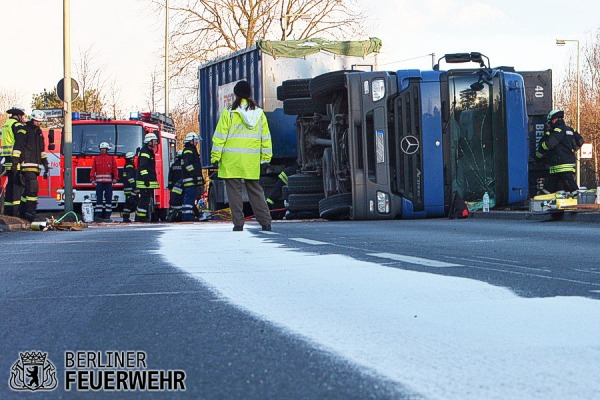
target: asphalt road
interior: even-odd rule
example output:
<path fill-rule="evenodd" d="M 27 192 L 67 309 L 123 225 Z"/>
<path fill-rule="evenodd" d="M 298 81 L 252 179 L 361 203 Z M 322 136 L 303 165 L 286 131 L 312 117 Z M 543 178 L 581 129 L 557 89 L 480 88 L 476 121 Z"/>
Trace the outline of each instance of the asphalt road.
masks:
<path fill-rule="evenodd" d="M 0 234 L 0 241 L 5 256 L 1 267 L 0 294 L 1 341 L 0 346 L 0 399 L 31 398 L 66 398 L 315 399 L 400 399 L 421 397 L 398 384 L 374 375 L 268 323 L 251 316 L 225 302 L 200 283 L 164 261 L 156 252 L 161 225 L 90 227 L 82 232 L 16 232 Z M 470 278 L 508 288 L 523 297 L 580 296 L 600 300 L 600 264 L 597 253 L 600 236 L 599 225 L 557 222 L 486 220 L 476 218 L 464 220 L 428 220 L 361 222 L 275 222 L 269 239 L 282 245 L 317 254 L 340 254 L 397 268 Z M 186 392 L 104 392 L 64 390 L 65 351 L 107 351 L 112 350 L 145 351 L 149 370 L 185 370 Z M 11 391 L 8 383 L 20 352 L 33 350 L 46 352 L 57 369 L 58 388 L 51 392 Z"/>
<path fill-rule="evenodd" d="M 418 398 L 396 384 L 362 371 L 351 364 L 244 313 L 223 301 L 199 283 L 163 261 L 155 253 L 158 232 L 153 228 L 134 225 L 127 228 L 89 228 L 80 232 L 21 232 L 0 234 L 0 242 L 5 255 L 0 284 L 0 316 L 2 338 L 0 342 L 0 399 L 142 398 L 167 399 L 391 399 Z M 145 351 L 148 368 L 154 370 L 185 370 L 186 392 L 81 392 L 64 390 L 65 351 Z M 44 351 L 57 370 L 58 386 L 54 391 L 12 391 L 9 387 L 10 372 L 19 358 L 19 352 Z"/>

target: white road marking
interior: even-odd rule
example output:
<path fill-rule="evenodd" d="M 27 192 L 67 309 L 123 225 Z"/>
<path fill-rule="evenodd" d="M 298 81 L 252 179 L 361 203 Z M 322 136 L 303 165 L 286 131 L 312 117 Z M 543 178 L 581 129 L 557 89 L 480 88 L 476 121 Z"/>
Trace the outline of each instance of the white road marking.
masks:
<path fill-rule="evenodd" d="M 290 238 L 290 240 L 292 240 L 303 243 L 307 244 L 316 245 L 330 245 L 331 243 L 324 242 L 307 239 L 301 238 Z"/>
<path fill-rule="evenodd" d="M 462 266 L 464 265 L 450 263 L 434 260 L 428 259 L 389 253 L 370 253 L 366 255 L 382 258 L 385 258 L 409 263 L 414 264 L 433 267 L 453 267 Z"/>

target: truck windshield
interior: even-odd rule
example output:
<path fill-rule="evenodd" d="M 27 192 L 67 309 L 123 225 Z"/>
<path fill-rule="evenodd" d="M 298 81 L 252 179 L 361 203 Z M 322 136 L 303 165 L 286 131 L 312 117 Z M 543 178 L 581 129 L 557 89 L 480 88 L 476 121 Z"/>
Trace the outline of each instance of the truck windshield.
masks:
<path fill-rule="evenodd" d="M 499 160 L 500 152 L 498 146 L 498 138 L 503 129 L 501 99 L 499 88 L 500 84 L 498 77 L 489 78 L 492 84 L 482 82 L 480 75 L 471 73 L 467 75 L 449 75 L 450 115 L 451 162 L 452 192 L 458 191 L 467 202 L 480 202 L 484 192 L 488 192 L 492 201 L 495 199 L 497 180 L 498 175 L 502 173 Z"/>
<path fill-rule="evenodd" d="M 123 155 L 129 152 L 134 152 L 143 145 L 143 127 L 139 125 L 113 124 L 74 124 L 72 127 L 72 133 L 73 155 L 95 155 L 99 154 L 99 144 L 106 141 L 110 146 L 109 154 L 118 155 Z"/>

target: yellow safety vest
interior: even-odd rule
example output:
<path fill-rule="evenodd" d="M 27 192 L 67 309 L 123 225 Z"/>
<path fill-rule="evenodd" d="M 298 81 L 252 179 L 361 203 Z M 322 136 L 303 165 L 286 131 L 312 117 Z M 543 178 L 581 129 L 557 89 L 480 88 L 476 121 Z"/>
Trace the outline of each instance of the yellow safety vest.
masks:
<path fill-rule="evenodd" d="M 17 120 L 13 118 L 9 118 L 2 127 L 2 143 L 0 157 L 6 157 L 5 167 L 8 169 L 12 167 L 12 157 L 13 148 L 15 143 L 15 139 L 13 129 L 13 125 L 17 124 L 24 125 Z"/>

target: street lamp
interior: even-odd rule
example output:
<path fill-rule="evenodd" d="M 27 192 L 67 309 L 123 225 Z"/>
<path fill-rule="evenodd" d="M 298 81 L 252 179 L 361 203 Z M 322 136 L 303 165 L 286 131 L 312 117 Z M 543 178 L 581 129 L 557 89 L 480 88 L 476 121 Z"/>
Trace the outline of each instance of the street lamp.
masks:
<path fill-rule="evenodd" d="M 580 53 L 579 40 L 571 39 L 556 39 L 556 45 L 560 46 L 564 46 L 568 42 L 573 42 L 577 44 L 577 50 L 576 73 L 576 85 L 577 107 L 576 111 L 577 113 L 577 121 L 576 128 L 579 133 L 581 133 L 580 128 Z M 578 188 L 580 185 L 580 150 L 577 151 L 576 170 L 576 176 Z"/>

